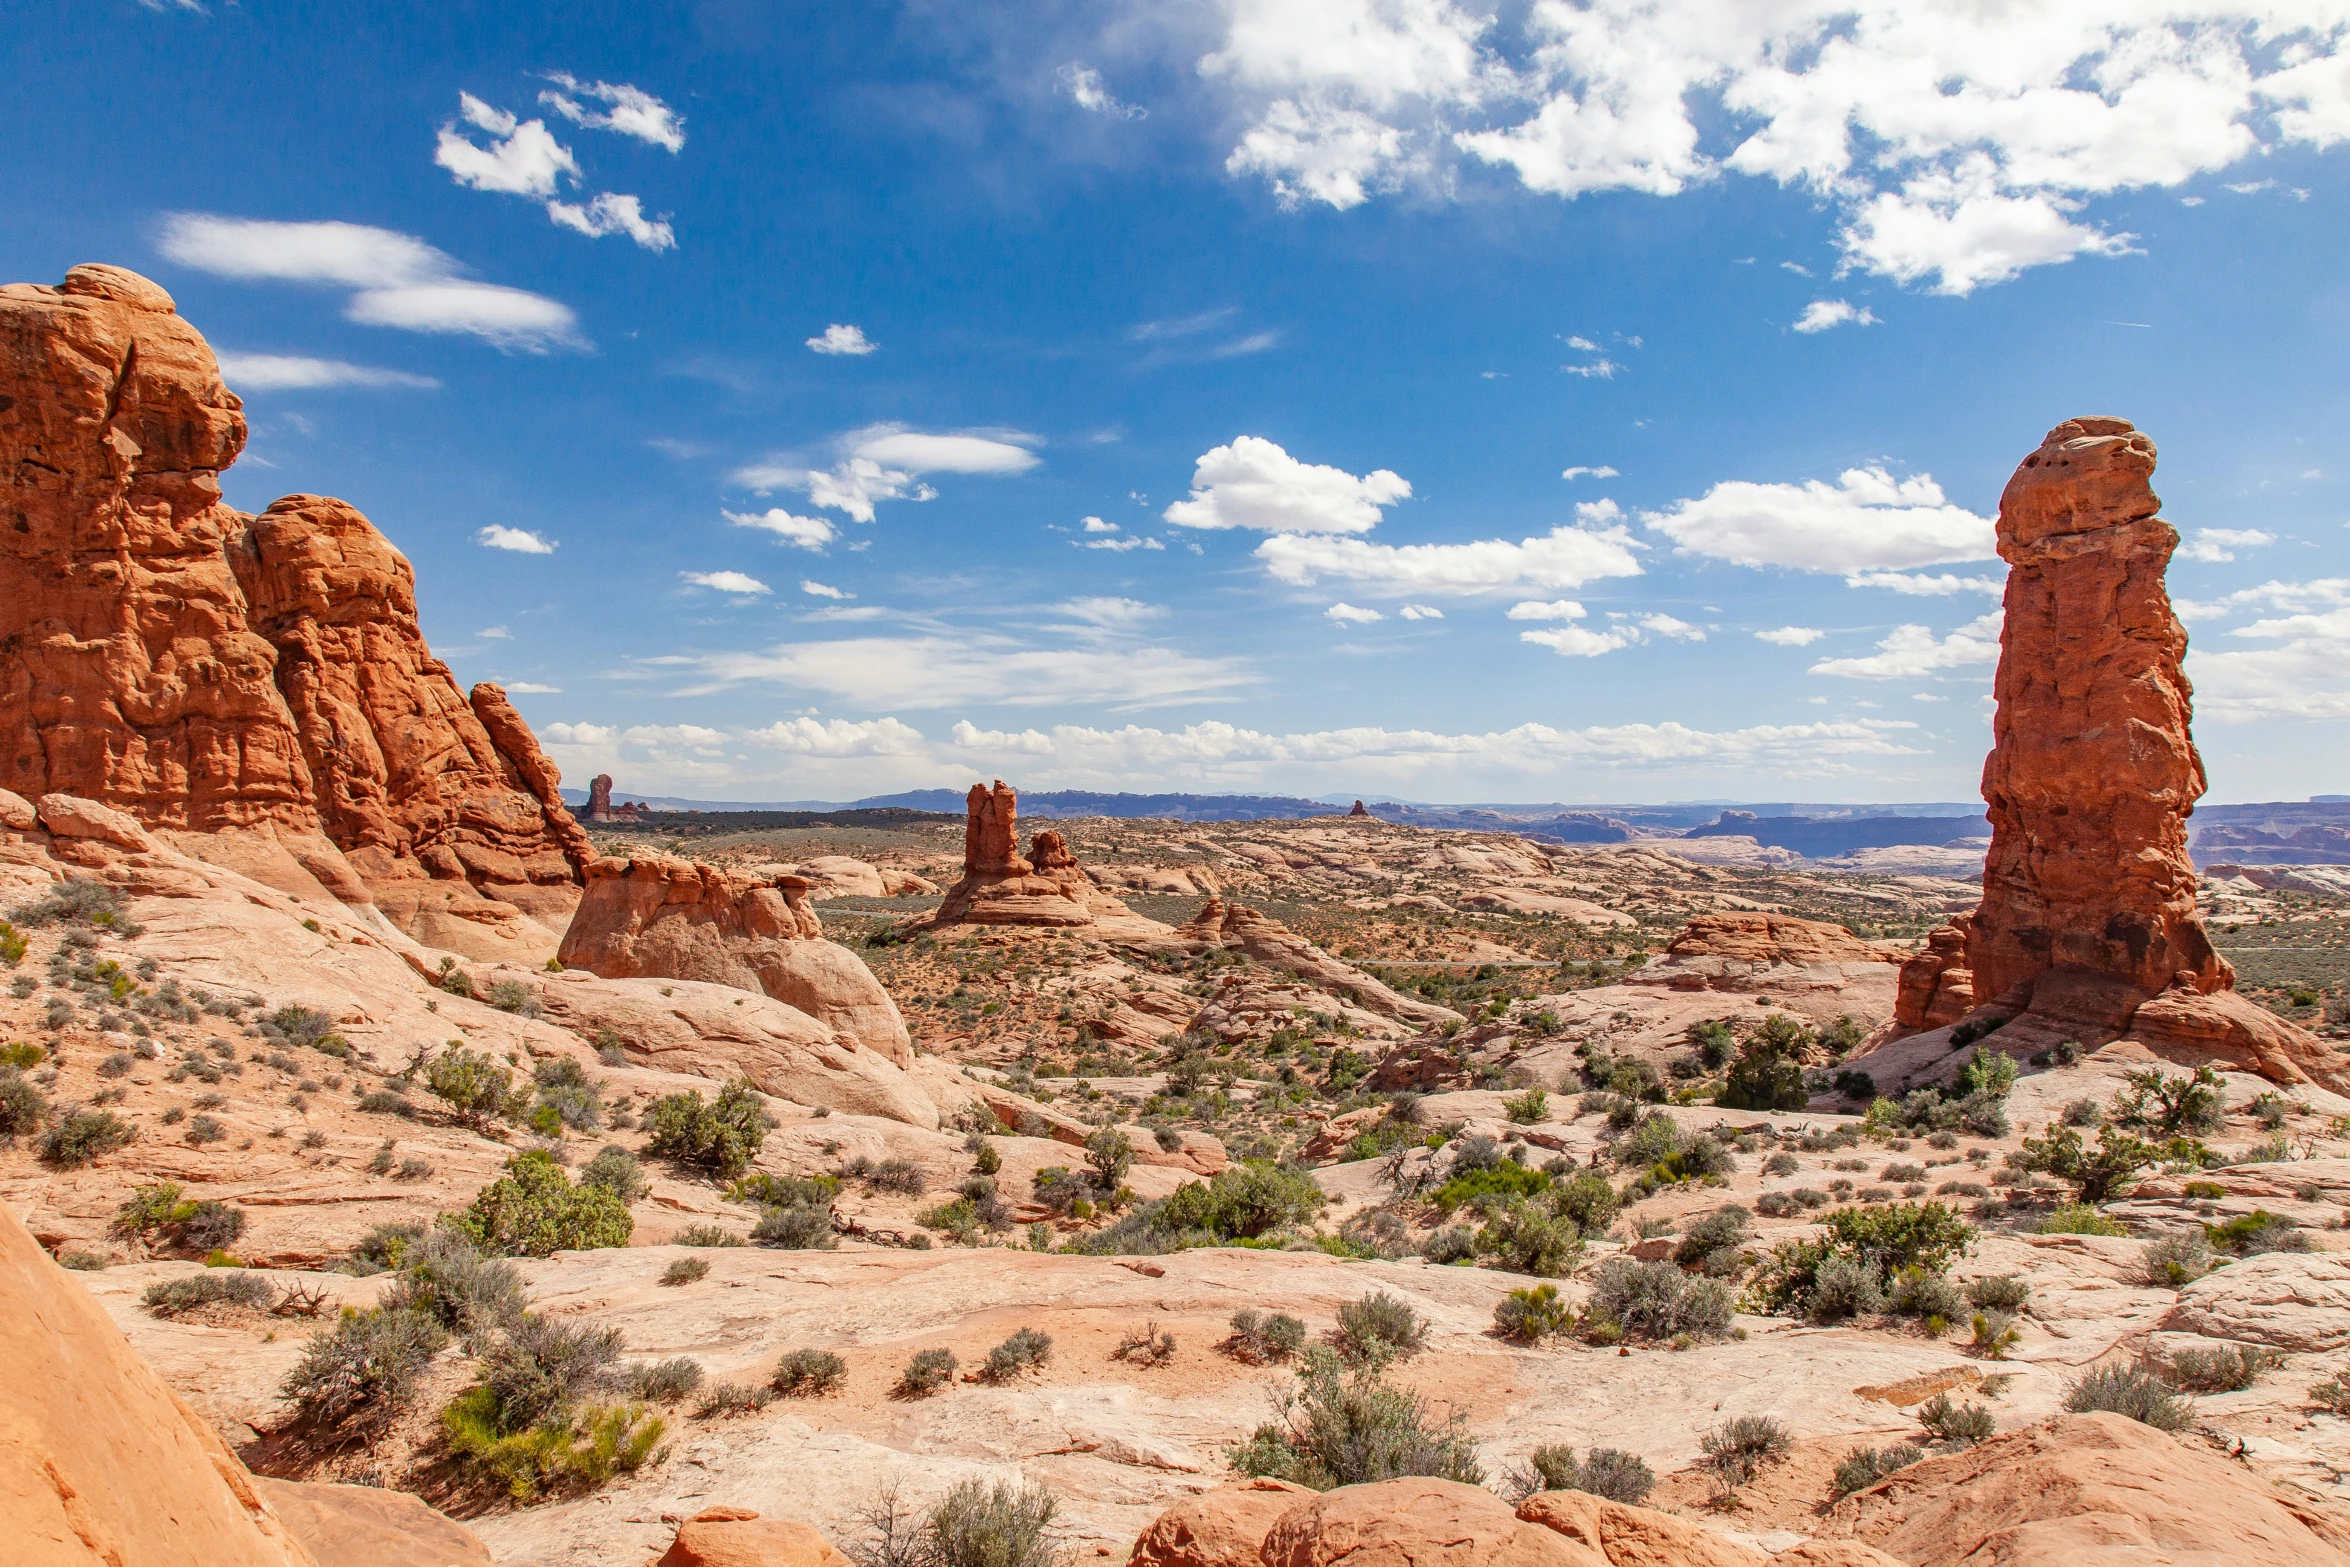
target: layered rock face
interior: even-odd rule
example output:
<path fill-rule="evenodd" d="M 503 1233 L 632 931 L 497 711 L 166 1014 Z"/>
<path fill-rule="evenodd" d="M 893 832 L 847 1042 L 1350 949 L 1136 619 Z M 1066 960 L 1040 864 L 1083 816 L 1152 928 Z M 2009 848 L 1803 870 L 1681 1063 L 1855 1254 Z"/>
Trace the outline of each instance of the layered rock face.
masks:
<path fill-rule="evenodd" d="M 416 621 L 413 568 L 359 512 L 338 501 L 298 494 L 250 518 L 221 502 L 219 476 L 240 454 L 246 425 L 207 345 L 158 286 L 120 268 L 78 266 L 59 287 L 0 286 L 0 621 L 0 785 L 27 796 L 66 793 L 120 808 L 148 827 L 206 837 L 184 846 L 284 887 L 379 904 L 414 936 L 476 956 L 545 956 L 554 931 L 525 926 L 518 904 L 553 921 L 567 911 L 589 845 L 556 794 L 557 775 L 500 689 L 481 685 L 467 698 L 426 646 Z"/>
<path fill-rule="evenodd" d="M 918 924 L 927 930 L 959 925 L 1026 926 L 1086 928 L 1114 940 L 1151 940 L 1167 937 L 1169 928 L 1135 913 L 1090 879 L 1058 831 L 1046 830 L 1035 835 L 1028 857 L 1017 853 L 1016 791 L 997 779 L 992 788 L 974 784 L 967 797 L 966 847 L 963 875 L 948 891 L 941 909 Z"/>
<path fill-rule="evenodd" d="M 766 993 L 903 1066 L 912 1061 L 911 1038 L 894 1003 L 866 965 L 847 949 L 822 939 L 822 926 L 808 899 L 810 882 L 796 875 L 750 876 L 664 855 L 633 859 L 601 858 L 587 863 L 586 889 L 558 951 L 561 963 L 609 978 L 655 977 L 701 981 Z"/>
<path fill-rule="evenodd" d="M 1855 936 L 1842 926 L 1773 913 L 1733 911 L 1697 915 L 1670 943 L 1663 958 L 1627 978 L 1626 983 L 1664 986 L 1671 989 L 1780 993 L 1805 990 L 1843 990 L 1849 986 L 1890 980 L 1899 952 Z"/>
<path fill-rule="evenodd" d="M 2006 1041 L 2011 1051 L 2067 1037 L 2095 1045 L 2119 1036 L 2145 1010 L 2144 1043 L 2177 1060 L 2221 1060 L 2288 1081 L 2340 1078 L 2318 1040 L 2232 997 L 2233 970 L 2213 949 L 2196 910 L 2197 874 L 2187 852 L 2186 821 L 2206 781 L 2190 732 L 2192 693 L 2181 667 L 2188 639 L 2167 598 L 2164 574 L 2178 540 L 2150 486 L 2156 447 L 2124 419 L 2081 417 L 2057 426 L 2015 472 L 2001 497 L 1997 549 L 2009 565 L 1994 731 L 1982 787 L 1993 828 L 1980 907 L 1935 933 L 1902 971 L 1894 1024 L 1902 1032 L 1945 1026 L 1982 1007 L 2029 1020 Z"/>

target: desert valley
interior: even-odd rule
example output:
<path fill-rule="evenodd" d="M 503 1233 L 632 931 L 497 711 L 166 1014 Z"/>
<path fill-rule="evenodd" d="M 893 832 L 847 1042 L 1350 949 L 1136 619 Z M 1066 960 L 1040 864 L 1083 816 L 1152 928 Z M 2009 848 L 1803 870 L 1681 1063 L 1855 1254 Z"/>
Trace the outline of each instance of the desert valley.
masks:
<path fill-rule="evenodd" d="M 961 816 L 905 810 L 739 820 L 564 802 L 558 771 L 499 685 L 462 690 L 420 632 L 416 572 L 352 504 L 298 493 L 248 515 L 221 498 L 247 426 L 205 340 L 155 282 L 92 264 L 0 295 L 0 1027 L 1 1525 L 23 1563 L 996 1564 L 1102 1559 L 1159 1567 L 1484 1563 L 1718 1567 L 2350 1560 L 2350 878 L 2331 865 L 2196 863 L 2186 833 L 2203 786 L 2148 436 L 2117 417 L 2069 418 L 2022 458 L 1999 506 L 2006 612 L 1981 845 L 1808 860 L 1735 837 L 1572 842 L 1345 813 L 1278 821 L 1020 817 L 1018 779 L 973 781 Z"/>

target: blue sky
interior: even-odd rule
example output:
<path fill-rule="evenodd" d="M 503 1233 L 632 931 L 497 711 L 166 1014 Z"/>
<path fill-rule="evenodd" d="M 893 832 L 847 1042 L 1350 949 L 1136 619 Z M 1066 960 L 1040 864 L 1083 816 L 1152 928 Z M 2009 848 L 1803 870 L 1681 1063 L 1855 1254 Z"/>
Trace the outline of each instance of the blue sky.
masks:
<path fill-rule="evenodd" d="M 2350 789 L 2350 457 L 2344 456 L 2350 3 L 2237 5 L 2072 0 L 1981 9 L 1864 4 L 1258 0 L 1254 5 L 446 6 L 427 12 L 94 0 L 0 23 L 13 95 L 0 243 L 7 278 L 49 282 L 85 259 L 129 265 L 162 281 L 221 353 L 254 435 L 226 490 L 241 507 L 308 490 L 358 504 L 415 562 L 427 635 L 462 680 L 505 680 L 572 782 L 608 769 L 625 791 L 721 798 L 834 798 L 999 775 L 1031 787 L 1383 793 L 1444 800 L 1966 799 L 1980 776 L 1999 605 L 1987 523 L 2007 475 L 2050 425 L 2081 412 L 2129 416 L 2157 439 L 2215 801 Z"/>

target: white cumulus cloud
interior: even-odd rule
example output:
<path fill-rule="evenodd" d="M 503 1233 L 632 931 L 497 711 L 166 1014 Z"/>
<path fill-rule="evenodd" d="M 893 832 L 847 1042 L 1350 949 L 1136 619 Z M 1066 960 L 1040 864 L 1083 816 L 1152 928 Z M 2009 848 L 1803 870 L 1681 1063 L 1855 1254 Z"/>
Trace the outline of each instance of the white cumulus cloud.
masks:
<path fill-rule="evenodd" d="M 1279 533 L 1260 544 L 1254 553 L 1276 579 L 1303 587 L 1329 577 L 1401 597 L 1466 596 L 1515 591 L 1574 589 L 1599 579 L 1640 575 L 1634 543 L 1621 527 L 1592 528 L 1561 525 L 1548 535 L 1512 542 L 1495 539 L 1458 544 L 1380 545 L 1362 539 Z"/>
<path fill-rule="evenodd" d="M 743 732 L 744 741 L 800 756 L 823 757 L 845 757 L 916 754 L 924 748 L 924 738 L 918 730 L 891 716 L 864 722 L 836 719 L 827 721 L 801 716 Z"/>
<path fill-rule="evenodd" d="M 1847 470 L 1833 486 L 1817 480 L 1796 484 L 1724 481 L 1699 496 L 1641 516 L 1643 524 L 1674 539 L 1681 552 L 1710 556 L 1749 566 L 1783 566 L 1812 571 L 1850 572 L 1865 568 L 1898 569 L 1992 558 L 1996 554 L 1994 521 L 1948 503 L 1932 477 L 1923 474 L 1898 480 L 1880 466 Z"/>
<path fill-rule="evenodd" d="M 685 143 L 683 120 L 663 100 L 630 84 L 584 83 L 564 72 L 551 72 L 545 77 L 561 90 L 541 91 L 538 101 L 556 110 L 564 118 L 583 127 L 613 131 L 677 153 Z M 578 101 L 583 98 L 610 106 L 606 111 L 590 110 Z"/>
<path fill-rule="evenodd" d="M 1947 596 L 1963 592 L 1978 592 L 1996 596 L 2003 594 L 2005 585 L 2001 579 L 1982 576 L 1962 576 L 1950 573 L 1931 574 L 1888 571 L 1870 571 L 1849 574 L 1844 578 L 1847 587 L 1888 589 L 1907 596 Z"/>
<path fill-rule="evenodd" d="M 1278 444 L 1262 437 L 1242 436 L 1202 454 L 1195 467 L 1190 498 L 1169 505 L 1163 513 L 1165 520 L 1179 526 L 1202 529 L 1250 528 L 1280 534 L 1326 534 L 1362 532 L 1377 526 L 1382 508 L 1411 497 L 1410 483 L 1384 468 L 1359 477 L 1333 466 L 1309 464 L 1293 458 Z"/>
<path fill-rule="evenodd" d="M 565 202 L 557 196 L 564 180 L 577 185 L 582 176 L 575 155 L 537 119 L 525 120 L 461 91 L 459 120 L 488 139 L 480 143 L 454 119 L 443 124 L 437 138 L 434 159 L 461 187 L 520 196 L 542 203 L 551 221 L 594 238 L 619 232 L 654 252 L 675 248 L 674 232 L 667 222 L 647 218 L 636 195 L 601 193 L 584 202 Z M 594 115 L 560 93 L 540 95 L 578 124 L 617 129 L 657 142 L 658 137 L 640 134 L 651 123 L 641 114 L 632 112 L 627 127 L 615 124 L 611 116 Z M 666 106 L 632 88 L 611 88 L 599 83 L 588 91 L 631 94 L 666 117 Z M 672 116 L 667 124 L 682 147 L 682 134 Z M 558 79 L 577 89 L 568 77 Z"/>
<path fill-rule="evenodd" d="M 557 546 L 556 542 L 546 539 L 537 533 L 504 525 L 491 524 L 483 527 L 476 532 L 475 539 L 480 546 L 512 552 L 541 555 L 553 554 Z"/>
<path fill-rule="evenodd" d="M 2277 535 L 2262 530 L 2250 529 L 2198 528 L 2177 551 L 2178 557 L 2201 562 L 2218 563 L 2233 562 L 2236 558 L 2235 550 L 2263 547 L 2276 542 Z"/>
<path fill-rule="evenodd" d="M 1441 609 L 1434 606 L 1407 603 L 1401 607 L 1398 613 L 1403 620 L 1414 621 L 1445 618 Z"/>
<path fill-rule="evenodd" d="M 1757 639 L 1776 645 L 1794 647 L 1807 646 L 1821 639 L 1826 634 L 1822 629 L 1794 626 L 1786 626 L 1778 628 L 1758 631 L 1754 633 Z"/>
<path fill-rule="evenodd" d="M 856 595 L 836 587 L 808 579 L 803 579 L 800 584 L 800 589 L 803 594 L 838 601 L 854 599 Z"/>
<path fill-rule="evenodd" d="M 682 571 L 678 575 L 686 584 L 707 588 L 732 595 L 744 596 L 765 595 L 772 591 L 766 584 L 741 572 L 731 571 L 704 572 Z"/>
<path fill-rule="evenodd" d="M 339 285 L 355 290 L 344 313 L 352 321 L 416 331 L 478 335 L 503 348 L 542 352 L 553 346 L 584 347 L 572 310 L 557 301 L 519 289 L 467 279 L 456 260 L 411 235 L 343 222 L 286 222 L 232 218 L 200 213 L 176 213 L 166 217 L 157 248 L 169 259 L 221 277 Z"/>
<path fill-rule="evenodd" d="M 994 476 L 1016 475 L 1034 468 L 1041 460 L 1031 448 L 1039 438 L 1016 431 L 996 430 L 940 434 L 915 431 L 898 424 L 880 424 L 849 433 L 838 443 L 845 455 L 829 470 L 776 460 L 746 466 L 732 474 L 732 481 L 761 494 L 784 488 L 803 489 L 816 507 L 839 510 L 860 522 L 873 522 L 877 502 L 894 499 L 931 500 L 938 493 L 916 476 L 936 472 Z"/>
<path fill-rule="evenodd" d="M 1467 160 L 1564 199 L 1606 190 L 1672 198 L 1734 176 L 1768 180 L 1831 204 L 1846 265 L 1958 295 L 2037 266 L 2127 249 L 2131 238 L 2100 223 L 2089 204 L 2118 190 L 2175 187 L 2264 151 L 2350 140 L 2349 18 L 2322 0 L 2030 0 L 1941 9 L 1904 0 L 1773 0 L 1747 5 L 1619 0 L 1542 0 L 1517 8 L 1441 0 L 1220 0 L 1221 36 L 1197 65 L 1241 121 L 1226 171 L 1266 179 L 1281 202 L 1348 208 L 1415 181 L 1442 192 Z"/>
<path fill-rule="evenodd" d="M 1804 334 L 1816 334 L 1847 323 L 1865 326 L 1878 324 L 1878 318 L 1866 307 L 1855 307 L 1845 299 L 1811 301 L 1793 325 L 1793 331 Z"/>
<path fill-rule="evenodd" d="M 1811 666 L 1810 673 L 1870 680 L 1911 679 L 1950 670 L 1996 664 L 2000 650 L 2001 612 L 1994 611 L 1938 639 L 1929 628 L 1918 625 L 1900 625 L 1881 641 L 1875 654 L 1851 658 L 1823 660 Z"/>
<path fill-rule="evenodd" d="M 1080 109 L 1114 119 L 1136 120 L 1148 116 L 1144 108 L 1122 102 L 1111 93 L 1099 71 L 1072 61 L 1060 67 L 1056 75 L 1063 90 Z"/>
<path fill-rule="evenodd" d="M 624 234 L 643 247 L 657 252 L 675 247 L 674 231 L 668 222 L 646 218 L 639 198 L 631 194 L 599 194 L 583 205 L 550 200 L 546 209 L 552 221 L 594 238 L 616 233 Z"/>
<path fill-rule="evenodd" d="M 818 552 L 838 537 L 838 530 L 828 519 L 798 516 L 783 508 L 771 508 L 763 513 L 738 513 L 722 510 L 722 515 L 735 526 L 753 528 L 771 533 L 783 544 Z"/>
<path fill-rule="evenodd" d="M 1331 605 L 1323 612 L 1326 619 L 1343 624 L 1365 624 L 1384 620 L 1385 616 L 1379 610 L 1351 605 L 1342 601 Z"/>
<path fill-rule="evenodd" d="M 1619 476 L 1618 470 L 1608 465 L 1591 466 L 1585 465 L 1577 465 L 1566 468 L 1562 473 L 1562 478 L 1571 481 L 1586 477 L 1605 479 Z"/>
<path fill-rule="evenodd" d="M 864 356 L 875 352 L 879 345 L 871 341 L 859 327 L 853 324 L 834 323 L 828 326 L 822 334 L 805 339 L 805 346 L 817 353 L 830 356 Z"/>

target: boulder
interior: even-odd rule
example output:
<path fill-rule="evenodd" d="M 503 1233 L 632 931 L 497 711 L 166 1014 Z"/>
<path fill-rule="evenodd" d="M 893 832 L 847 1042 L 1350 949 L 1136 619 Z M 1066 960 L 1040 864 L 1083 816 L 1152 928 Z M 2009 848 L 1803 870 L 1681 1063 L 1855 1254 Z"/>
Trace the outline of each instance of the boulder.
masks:
<path fill-rule="evenodd" d="M 1129 1558 L 1129 1567 L 1266 1567 L 1261 1545 L 1276 1522 L 1301 1499 L 1316 1495 L 1307 1488 L 1278 1479 L 1262 1478 L 1202 1494 L 1166 1509 L 1141 1533 Z"/>
<path fill-rule="evenodd" d="M 1884 988 L 1896 982 L 1897 951 L 1858 937 L 1842 926 L 1767 912 L 1727 911 L 1695 916 L 1668 946 L 1662 958 L 1627 977 L 1626 983 L 1684 990 L 1782 994 L 1799 990 L 1843 990 L 1860 983 Z"/>
<path fill-rule="evenodd" d="M 135 1354 L 97 1301 L 38 1246 L 11 1209 L 0 1209 L 0 1351 L 10 1368 L 0 1387 L 0 1530 L 10 1560 L 24 1567 L 128 1567 L 151 1562 L 199 1562 L 209 1567 L 332 1567 L 346 1561 L 384 1562 L 390 1567 L 456 1567 L 491 1560 L 470 1533 L 412 1498 L 346 1510 L 340 1487 L 301 1487 L 283 1515 L 275 1492 L 258 1483 L 220 1437 Z"/>
<path fill-rule="evenodd" d="M 681 1524 L 668 1549 L 646 1567 L 850 1567 L 849 1561 L 813 1527 L 792 1520 L 762 1517 L 749 1509 L 722 1506 L 706 1508 Z"/>
<path fill-rule="evenodd" d="M 2318 1082 L 2339 1091 L 2346 1085 L 2335 1054 L 2322 1040 L 2231 989 L 2205 994 L 2181 982 L 2137 1007 L 2128 1024 L 2128 1035 L 2165 1060 L 2184 1065 L 2214 1064 L 2226 1069 L 2251 1072 L 2280 1083 Z"/>
<path fill-rule="evenodd" d="M 2160 1327 L 2220 1339 L 2262 1344 L 2294 1353 L 2336 1350 L 2350 1343 L 2350 1254 L 2321 1252 L 2260 1254 L 2237 1261 L 2186 1285 Z"/>
<path fill-rule="evenodd" d="M 1607 1567 L 1607 1559 L 1540 1524 L 1522 1521 L 1493 1493 L 1474 1486 L 1434 1478 L 1411 1478 L 1344 1487 L 1296 1503 L 1271 1527 L 1260 1548 L 1265 1567 L 1521 1567 Z"/>
<path fill-rule="evenodd" d="M 1819 1534 L 1864 1542 L 1913 1567 L 2075 1567 L 2142 1562 L 2206 1563 L 2231 1567 L 2350 1567 L 2350 1557 L 2308 1521 L 2304 1506 L 2272 1490 L 2259 1476 L 2211 1451 L 2187 1445 L 2122 1415 L 2099 1413 L 2068 1415 L 1910 1466 L 1837 1504 Z"/>
<path fill-rule="evenodd" d="M 959 926 L 1025 926 L 1080 929 L 1109 940 L 1157 944 L 1171 935 L 1168 927 L 1135 913 L 1088 877 L 1060 833 L 1050 829 L 1037 834 L 1028 857 L 1017 854 L 1016 791 L 998 779 L 992 788 L 974 784 L 967 798 L 966 847 L 963 873 L 935 913 L 910 923 L 909 930 L 941 930 Z"/>
<path fill-rule="evenodd" d="M 602 858 L 586 866 L 586 889 L 557 953 L 563 965 L 614 979 L 647 977 L 687 979 L 761 992 L 838 1030 L 901 1066 L 912 1060 L 912 1040 L 894 1003 L 861 958 L 821 937 L 822 924 L 808 902 L 806 880 L 792 875 L 742 875 L 670 856 L 652 855 L 630 859 Z"/>
<path fill-rule="evenodd" d="M 1541 1525 L 1588 1549 L 1597 1560 L 1613 1564 L 1671 1563 L 1673 1567 L 1764 1567 L 1765 1556 L 1697 1525 L 1655 1510 L 1623 1504 L 1580 1491 L 1541 1492 L 1527 1498 L 1516 1511 L 1518 1519 Z"/>
<path fill-rule="evenodd" d="M 256 1487 L 288 1529 L 323 1567 L 492 1567 L 494 1557 L 479 1538 L 414 1495 L 381 1487 L 257 1478 Z"/>

